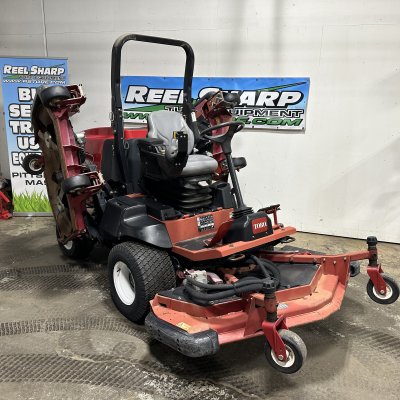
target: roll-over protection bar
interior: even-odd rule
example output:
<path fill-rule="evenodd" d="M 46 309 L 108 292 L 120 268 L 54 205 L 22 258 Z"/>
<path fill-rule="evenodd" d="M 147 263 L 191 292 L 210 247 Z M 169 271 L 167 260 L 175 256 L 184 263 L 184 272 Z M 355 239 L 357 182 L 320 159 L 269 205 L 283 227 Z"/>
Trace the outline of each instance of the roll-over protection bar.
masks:
<path fill-rule="evenodd" d="M 194 116 L 192 102 L 192 82 L 194 66 L 194 54 L 193 50 L 189 44 L 183 41 L 172 39 L 142 35 L 134 34 L 124 34 L 115 41 L 112 49 L 111 70 L 111 75 L 112 113 L 111 122 L 114 134 L 114 150 L 116 153 L 119 167 L 121 171 L 121 178 L 125 184 L 127 193 L 132 192 L 132 185 L 127 181 L 128 173 L 128 168 L 125 155 L 125 149 L 123 122 L 123 112 L 121 94 L 121 54 L 122 48 L 127 41 L 138 41 L 178 47 L 183 48 L 186 54 L 186 59 L 183 90 L 183 114 L 189 126 L 195 134 L 195 140 L 199 138 L 199 133 L 197 125 L 194 120 Z"/>

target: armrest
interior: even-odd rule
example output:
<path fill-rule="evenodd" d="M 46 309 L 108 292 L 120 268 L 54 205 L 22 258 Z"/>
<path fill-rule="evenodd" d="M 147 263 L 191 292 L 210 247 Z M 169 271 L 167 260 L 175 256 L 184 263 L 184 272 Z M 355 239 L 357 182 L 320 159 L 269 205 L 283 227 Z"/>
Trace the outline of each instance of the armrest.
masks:
<path fill-rule="evenodd" d="M 138 139 L 137 144 L 138 147 L 141 152 L 151 153 L 158 154 L 165 153 L 165 147 L 164 143 L 162 139 L 154 138 L 146 138 L 142 139 Z"/>
<path fill-rule="evenodd" d="M 163 145 L 164 143 L 162 139 L 154 138 L 143 138 L 138 140 L 137 142 L 138 146 L 146 146 L 150 145 L 155 146 Z"/>

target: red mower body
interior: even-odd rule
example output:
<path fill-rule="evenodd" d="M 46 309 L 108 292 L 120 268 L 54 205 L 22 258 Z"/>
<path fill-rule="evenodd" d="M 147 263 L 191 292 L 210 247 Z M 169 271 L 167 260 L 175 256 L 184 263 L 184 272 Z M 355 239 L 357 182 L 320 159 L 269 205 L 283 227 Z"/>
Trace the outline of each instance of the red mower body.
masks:
<path fill-rule="evenodd" d="M 114 139 L 113 131 L 111 127 L 99 127 L 85 130 L 85 150 L 93 156 L 93 161 L 96 166 L 98 170 L 101 170 L 101 165 L 103 150 L 104 141 L 110 139 Z M 124 137 L 126 140 L 138 138 L 145 138 L 147 134 L 147 128 L 124 128 Z"/>

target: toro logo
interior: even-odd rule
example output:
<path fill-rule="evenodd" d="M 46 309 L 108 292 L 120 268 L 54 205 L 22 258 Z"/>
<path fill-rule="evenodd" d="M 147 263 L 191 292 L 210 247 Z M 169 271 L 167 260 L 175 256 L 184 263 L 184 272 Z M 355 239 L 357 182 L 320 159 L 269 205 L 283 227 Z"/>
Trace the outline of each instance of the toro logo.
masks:
<path fill-rule="evenodd" d="M 268 229 L 268 223 L 266 218 L 264 217 L 260 218 L 258 218 L 253 220 L 252 223 L 252 230 L 254 235 L 257 234 L 264 232 L 266 232 Z"/>

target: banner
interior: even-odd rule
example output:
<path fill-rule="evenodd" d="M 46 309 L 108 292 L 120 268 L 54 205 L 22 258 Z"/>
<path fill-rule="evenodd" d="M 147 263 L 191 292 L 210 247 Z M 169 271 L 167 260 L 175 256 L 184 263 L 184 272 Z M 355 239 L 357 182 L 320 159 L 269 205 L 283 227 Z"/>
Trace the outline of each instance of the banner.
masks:
<path fill-rule="evenodd" d="M 306 111 L 310 82 L 309 78 L 215 78 L 193 77 L 192 97 L 196 100 L 208 92 L 219 89 L 240 94 L 240 104 L 232 110 L 235 120 L 244 122 L 247 128 L 301 131 L 305 130 Z M 183 92 L 183 78 L 177 77 L 129 76 L 123 76 L 121 92 L 124 111 L 124 122 L 145 124 L 148 113 L 158 110 L 166 110 L 181 111 Z"/>
<path fill-rule="evenodd" d="M 48 213 L 52 211 L 47 198 L 47 193 L 43 175 L 32 175 L 25 172 L 21 165 L 25 156 L 30 153 L 39 153 L 39 146 L 35 143 L 31 123 L 31 110 L 37 87 L 44 85 L 67 85 L 68 76 L 67 59 L 35 58 L 0 58 L 5 127 L 8 147 L 12 189 L 13 193 L 14 213 L 22 213 L 31 215 L 37 213 Z"/>

